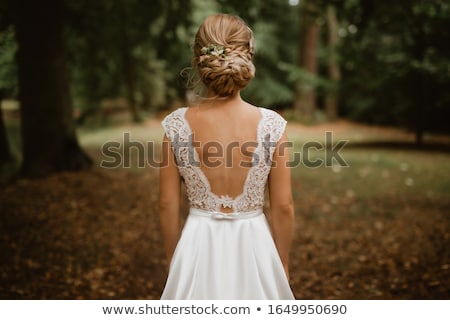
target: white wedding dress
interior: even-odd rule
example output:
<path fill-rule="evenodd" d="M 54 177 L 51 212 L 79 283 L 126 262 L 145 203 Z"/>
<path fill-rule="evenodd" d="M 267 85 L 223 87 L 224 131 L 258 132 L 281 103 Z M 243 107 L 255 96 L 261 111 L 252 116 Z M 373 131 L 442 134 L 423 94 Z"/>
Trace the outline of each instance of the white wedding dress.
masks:
<path fill-rule="evenodd" d="M 171 141 L 180 174 L 184 181 L 190 206 L 190 210 L 172 259 L 166 284 L 160 299 L 294 299 L 293 295 L 272 237 L 267 220 L 262 210 L 264 202 L 264 193 L 275 145 L 284 132 L 286 121 L 274 111 L 260 107 L 261 117 L 256 130 L 257 144 L 252 156 L 253 161 L 242 188 L 243 192 L 239 196 L 232 198 L 227 195 L 217 195 L 212 192 L 208 179 L 198 165 L 199 156 L 192 144 L 192 132 L 185 115 L 187 108 L 180 108 L 169 115 L 161 122 L 166 134 Z M 221 208 L 231 208 L 233 213 L 222 212 Z"/>

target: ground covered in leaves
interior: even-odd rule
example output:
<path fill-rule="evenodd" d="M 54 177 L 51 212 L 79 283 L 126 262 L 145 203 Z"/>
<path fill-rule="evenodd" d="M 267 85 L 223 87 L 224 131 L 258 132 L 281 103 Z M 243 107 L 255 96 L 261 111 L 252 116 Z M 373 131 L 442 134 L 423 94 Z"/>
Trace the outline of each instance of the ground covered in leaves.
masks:
<path fill-rule="evenodd" d="M 293 170 L 293 186 L 296 208 L 296 230 L 291 259 L 291 285 L 297 299 L 450 299 L 450 293 L 450 166 L 450 155 L 447 151 L 401 150 L 388 150 L 378 147 L 349 147 L 343 152 L 349 167 L 332 166 L 312 169 L 299 166 Z M 0 186 L 0 299 L 158 299 L 164 284 L 167 267 L 164 261 L 157 211 L 158 173 L 156 169 L 102 169 L 98 167 L 100 155 L 92 134 L 85 134 L 85 146 L 97 161 L 97 166 L 89 171 L 57 174 L 41 180 L 20 179 L 11 184 Z M 294 139 L 300 139 L 303 133 L 310 138 L 315 134 L 307 129 L 291 126 L 289 130 Z M 352 127 L 346 131 L 353 137 L 362 128 Z M 149 128 L 141 127 L 134 132 L 147 132 Z M 371 131 L 366 131 L 367 138 Z"/>

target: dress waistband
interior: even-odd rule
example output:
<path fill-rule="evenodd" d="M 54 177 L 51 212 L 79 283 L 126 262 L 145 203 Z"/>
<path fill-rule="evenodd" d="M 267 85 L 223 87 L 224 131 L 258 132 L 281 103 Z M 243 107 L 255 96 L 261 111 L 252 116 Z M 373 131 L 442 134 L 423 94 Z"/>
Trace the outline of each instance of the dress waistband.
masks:
<path fill-rule="evenodd" d="M 247 219 L 255 217 L 260 215 L 264 213 L 263 212 L 262 209 L 259 209 L 251 211 L 240 212 L 226 213 L 218 211 L 209 211 L 202 209 L 194 208 L 190 208 L 189 214 L 197 216 L 207 217 L 218 220 L 230 220 Z"/>

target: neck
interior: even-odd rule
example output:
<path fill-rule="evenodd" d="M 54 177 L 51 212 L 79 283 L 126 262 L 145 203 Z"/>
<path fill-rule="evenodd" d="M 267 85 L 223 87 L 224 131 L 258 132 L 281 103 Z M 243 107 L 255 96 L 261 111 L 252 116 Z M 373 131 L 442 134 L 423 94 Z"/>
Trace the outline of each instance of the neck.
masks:
<path fill-rule="evenodd" d="M 238 92 L 234 95 L 230 97 L 217 97 L 217 95 L 209 93 L 208 91 L 207 97 L 198 101 L 192 103 L 191 106 L 192 107 L 196 106 L 197 107 L 207 108 L 212 107 L 216 108 L 221 107 L 226 107 L 230 105 L 234 106 L 238 104 L 242 104 L 244 102 L 241 97 L 239 92 Z"/>
<path fill-rule="evenodd" d="M 215 104 L 223 104 L 234 103 L 242 101 L 242 99 L 239 90 L 235 95 L 228 97 L 216 97 L 218 96 L 214 93 L 210 91 L 209 91 L 207 95 L 207 100 Z"/>

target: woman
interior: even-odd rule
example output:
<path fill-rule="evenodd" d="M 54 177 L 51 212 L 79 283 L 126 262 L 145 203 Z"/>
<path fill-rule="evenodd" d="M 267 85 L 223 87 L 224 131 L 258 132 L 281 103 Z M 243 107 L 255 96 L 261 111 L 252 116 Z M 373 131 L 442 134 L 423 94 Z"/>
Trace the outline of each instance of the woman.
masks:
<path fill-rule="evenodd" d="M 241 99 L 240 92 L 254 76 L 255 70 L 252 60 L 253 54 L 253 33 L 239 17 L 223 14 L 209 16 L 200 26 L 195 38 L 193 64 L 207 90 L 207 97 L 194 105 L 176 110 L 165 118 L 162 123 L 165 133 L 162 152 L 162 165 L 160 169 L 160 197 L 159 204 L 161 227 L 164 239 L 166 256 L 170 265 L 169 274 L 161 299 L 294 299 L 288 281 L 289 250 L 293 231 L 294 213 L 292 200 L 288 152 L 283 152 L 282 146 L 286 139 L 285 129 L 286 121 L 273 111 L 248 104 Z M 185 185 L 190 207 L 189 215 L 180 235 L 180 188 L 183 181 Z M 271 231 L 263 211 L 265 185 L 268 185 L 270 201 Z"/>

